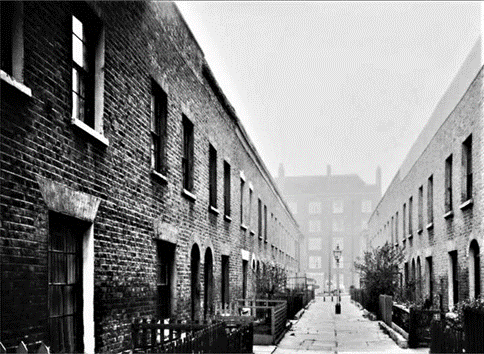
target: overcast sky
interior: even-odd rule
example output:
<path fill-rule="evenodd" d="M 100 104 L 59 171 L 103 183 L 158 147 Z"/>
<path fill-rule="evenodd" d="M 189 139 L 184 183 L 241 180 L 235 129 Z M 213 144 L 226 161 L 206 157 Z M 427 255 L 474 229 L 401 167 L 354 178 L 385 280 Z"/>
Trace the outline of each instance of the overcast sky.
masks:
<path fill-rule="evenodd" d="M 277 176 L 279 163 L 284 163 L 286 175 L 311 175 L 326 174 L 326 165 L 331 164 L 333 174 L 357 173 L 368 183 L 374 183 L 376 166 L 381 165 L 384 192 L 409 150 L 480 34 L 481 28 L 481 3 L 445 2 L 392 3 L 316 2 L 176 2 L 202 49 L 215 76 L 272 175 Z"/>

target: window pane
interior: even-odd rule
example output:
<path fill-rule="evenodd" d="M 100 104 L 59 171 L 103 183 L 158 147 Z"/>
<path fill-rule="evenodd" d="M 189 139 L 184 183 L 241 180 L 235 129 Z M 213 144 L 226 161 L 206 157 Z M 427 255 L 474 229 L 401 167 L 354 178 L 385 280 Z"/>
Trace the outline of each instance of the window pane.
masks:
<path fill-rule="evenodd" d="M 78 241 L 75 236 L 75 231 L 71 228 L 66 228 L 64 231 L 66 246 L 66 252 L 73 253 L 77 252 L 78 248 Z"/>
<path fill-rule="evenodd" d="M 80 38 L 83 39 L 83 26 L 82 22 L 78 20 L 75 16 L 72 17 L 73 21 L 73 33 Z"/>
<path fill-rule="evenodd" d="M 80 81 L 79 72 L 74 68 L 73 67 L 72 78 L 72 91 L 78 94 L 80 94 L 80 89 L 79 84 L 80 86 Z"/>
<path fill-rule="evenodd" d="M 77 63 L 80 67 L 84 67 L 85 66 L 84 53 L 85 50 L 83 42 L 77 37 L 74 34 L 72 37 L 72 57 L 75 63 Z"/>
<path fill-rule="evenodd" d="M 78 275 L 77 260 L 76 254 L 70 254 L 68 255 L 67 256 L 67 283 L 70 284 L 76 283 L 78 279 Z"/>
<path fill-rule="evenodd" d="M 79 100 L 78 105 L 79 103 L 78 110 L 78 119 L 84 122 L 85 122 L 85 99 L 84 99 L 81 97 L 79 97 Z"/>
<path fill-rule="evenodd" d="M 76 298 L 75 287 L 73 286 L 65 286 L 64 289 L 64 297 L 65 303 L 64 314 L 74 314 L 76 310 Z"/>
<path fill-rule="evenodd" d="M 152 135 L 151 148 L 151 169 L 155 169 L 156 163 L 156 152 L 154 138 Z"/>
<path fill-rule="evenodd" d="M 58 316 L 63 314 L 63 301 L 62 286 L 49 286 L 49 301 L 49 310 L 50 316 Z"/>
<path fill-rule="evenodd" d="M 50 271 L 51 275 L 51 283 L 65 283 L 66 279 L 65 277 L 66 273 L 65 255 L 61 253 L 51 253 L 51 267 Z"/>
<path fill-rule="evenodd" d="M 74 335 L 75 331 L 74 326 L 74 316 L 70 316 L 65 318 L 64 323 L 64 330 L 65 336 L 64 340 L 66 352 L 68 353 L 72 353 L 76 352 L 75 341 Z"/>

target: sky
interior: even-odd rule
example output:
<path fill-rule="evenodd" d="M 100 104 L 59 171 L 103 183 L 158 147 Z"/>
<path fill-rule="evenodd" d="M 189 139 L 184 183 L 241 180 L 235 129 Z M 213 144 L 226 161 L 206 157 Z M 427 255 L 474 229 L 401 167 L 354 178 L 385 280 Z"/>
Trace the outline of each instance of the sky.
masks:
<path fill-rule="evenodd" d="M 176 2 L 180 11 L 202 49 L 218 83 L 236 111 L 239 118 L 272 176 L 277 177 L 279 163 L 283 163 L 286 176 L 326 175 L 326 165 L 331 164 L 333 174 L 358 174 L 366 183 L 375 183 L 376 166 L 382 167 L 382 194 L 387 188 L 431 114 L 481 33 L 481 4 L 477 2 L 289 2 L 272 2 Z"/>

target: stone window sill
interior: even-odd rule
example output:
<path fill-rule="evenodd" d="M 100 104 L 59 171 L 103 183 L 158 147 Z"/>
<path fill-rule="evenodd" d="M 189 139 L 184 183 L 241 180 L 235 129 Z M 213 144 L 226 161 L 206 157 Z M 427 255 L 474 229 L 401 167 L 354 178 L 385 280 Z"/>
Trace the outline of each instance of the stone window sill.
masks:
<path fill-rule="evenodd" d="M 151 173 L 152 176 L 157 179 L 161 182 L 166 183 L 168 183 L 167 177 L 161 173 L 155 170 L 152 170 Z"/>
<path fill-rule="evenodd" d="M 250 233 L 253 237 L 255 235 L 255 231 L 254 230 L 250 230 Z"/>
<path fill-rule="evenodd" d="M 99 132 L 93 129 L 80 120 L 75 118 L 72 118 L 72 124 L 76 127 L 90 136 L 102 144 L 107 147 L 109 146 L 109 140 L 103 135 Z"/>
<path fill-rule="evenodd" d="M 241 223 L 240 228 L 245 231 L 249 228 L 245 225 L 246 224 Z"/>
<path fill-rule="evenodd" d="M 258 236 L 259 240 L 263 241 L 261 240 L 264 238 L 260 235 Z"/>
<path fill-rule="evenodd" d="M 417 231 L 418 234 L 422 234 L 423 230 L 422 228 L 419 228 Z"/>
<path fill-rule="evenodd" d="M 467 200 L 461 204 L 459 208 L 462 210 L 466 209 L 467 208 L 472 206 L 473 204 L 473 199 L 471 198 Z"/>
<path fill-rule="evenodd" d="M 434 225 L 433 222 L 431 222 L 426 225 L 427 230 L 428 230 L 432 229 Z"/>
<path fill-rule="evenodd" d="M 454 216 L 454 212 L 451 210 L 449 211 L 448 212 L 444 214 L 444 218 L 447 219 Z"/>
<path fill-rule="evenodd" d="M 232 221 L 232 217 L 228 215 L 225 214 L 224 216 L 224 220 L 228 222 L 231 222 Z"/>
<path fill-rule="evenodd" d="M 195 202 L 197 198 L 196 197 L 196 196 L 189 191 L 184 188 L 182 191 L 182 195 L 188 199 L 193 202 Z"/>
<path fill-rule="evenodd" d="M 408 240 L 409 238 L 409 240 L 413 238 L 413 234 L 411 233 L 410 233 L 407 238 Z"/>
<path fill-rule="evenodd" d="M 211 205 L 209 208 L 209 212 L 214 213 L 212 214 L 218 215 L 220 214 L 220 210 L 215 207 Z"/>
<path fill-rule="evenodd" d="M 15 88 L 24 94 L 29 97 L 32 97 L 32 93 L 31 89 L 8 74 L 2 70 L 0 70 L 0 80 Z"/>

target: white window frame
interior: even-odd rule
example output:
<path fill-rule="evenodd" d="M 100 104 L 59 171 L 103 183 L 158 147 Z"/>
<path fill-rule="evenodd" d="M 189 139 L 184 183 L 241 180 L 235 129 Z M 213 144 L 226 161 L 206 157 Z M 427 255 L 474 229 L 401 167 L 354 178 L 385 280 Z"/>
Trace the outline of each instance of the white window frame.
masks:
<path fill-rule="evenodd" d="M 311 215 L 321 214 L 321 208 L 322 210 L 321 202 L 317 202 L 318 201 L 314 202 L 310 202 L 308 206 L 308 213 Z"/>
<path fill-rule="evenodd" d="M 332 203 L 332 210 L 334 214 L 340 214 L 344 212 L 344 201 L 342 200 L 334 200 Z"/>

